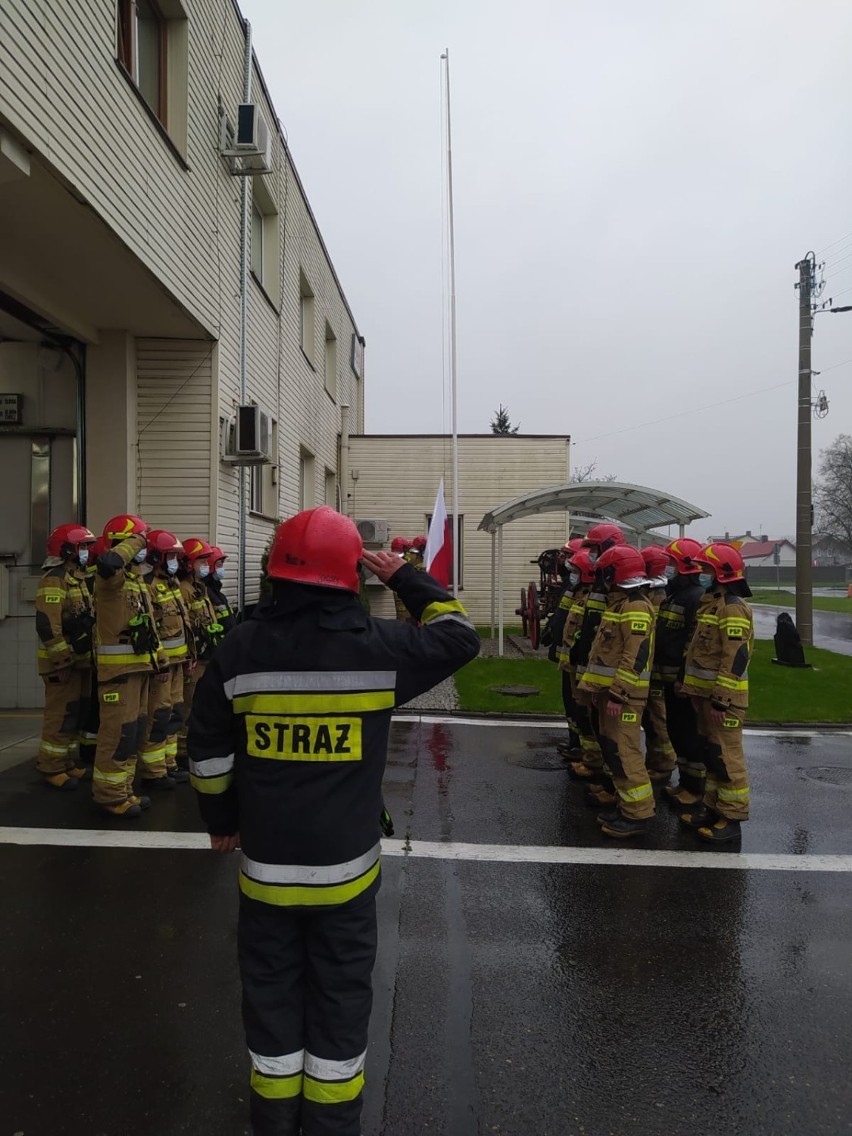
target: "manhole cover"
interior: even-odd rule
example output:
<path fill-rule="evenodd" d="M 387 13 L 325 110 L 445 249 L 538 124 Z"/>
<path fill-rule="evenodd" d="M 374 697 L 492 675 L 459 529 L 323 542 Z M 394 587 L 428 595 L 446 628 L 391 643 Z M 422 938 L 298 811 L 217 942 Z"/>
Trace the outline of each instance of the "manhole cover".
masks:
<path fill-rule="evenodd" d="M 852 768 L 844 767 L 812 767 L 804 770 L 805 775 L 809 778 L 819 782 L 845 788 L 852 788 Z"/>
<path fill-rule="evenodd" d="M 506 758 L 508 763 L 519 767 L 549 772 L 565 772 L 567 767 L 562 758 L 553 751 L 539 751 L 534 753 L 515 755 Z"/>
<path fill-rule="evenodd" d="M 491 690 L 500 694 L 517 697 L 528 697 L 537 695 L 541 693 L 540 689 L 533 686 L 515 685 L 508 685 L 504 686 L 494 686 L 490 687 Z"/>

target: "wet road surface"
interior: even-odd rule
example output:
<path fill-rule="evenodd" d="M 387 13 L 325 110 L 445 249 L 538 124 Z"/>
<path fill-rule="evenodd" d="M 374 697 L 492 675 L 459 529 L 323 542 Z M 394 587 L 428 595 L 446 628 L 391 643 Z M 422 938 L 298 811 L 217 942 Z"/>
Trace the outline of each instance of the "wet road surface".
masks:
<path fill-rule="evenodd" d="M 813 610 L 814 646 L 846 655 L 852 655 L 852 617 L 841 613 Z M 795 601 L 789 606 L 780 606 L 760 604 L 753 605 L 755 636 L 760 639 L 772 639 L 775 633 L 778 615 L 785 610 L 795 619 Z"/>
<path fill-rule="evenodd" d="M 379 904 L 381 937 L 364 1114 L 364 1136 L 679 1136 L 686 1133 L 829 1134 L 851 1132 L 852 872 L 701 868 L 701 846 L 661 806 L 646 847 L 678 851 L 680 866 L 529 863 L 515 857 L 551 846 L 607 848 L 576 784 L 550 761 L 557 729 L 411 720 L 395 724 L 385 792 L 400 837 L 409 837 L 414 854 L 386 856 Z M 235 962 L 235 861 L 200 851 L 5 844 L 0 844 L 3 922 L 0 985 L 0 1136 L 178 1136 L 244 1136 L 247 1080 Z M 744 853 L 852 856 L 852 737 L 803 735 L 747 737 L 756 808 L 743 841 Z M 71 797 L 42 789 L 28 762 L 0 774 L 0 825 L 68 829 L 69 839 L 87 841 L 85 830 L 123 827 L 93 811 L 84 794 Z M 194 833 L 199 827 L 190 789 L 157 800 L 138 826 L 151 832 Z M 417 853 L 421 841 L 501 845 L 502 860 L 425 859 Z"/>

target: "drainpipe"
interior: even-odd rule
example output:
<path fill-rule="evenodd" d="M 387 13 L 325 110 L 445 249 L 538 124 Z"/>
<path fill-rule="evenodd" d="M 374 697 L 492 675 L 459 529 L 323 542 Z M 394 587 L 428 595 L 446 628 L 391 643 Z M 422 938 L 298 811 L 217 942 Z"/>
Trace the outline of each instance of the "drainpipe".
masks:
<path fill-rule="evenodd" d="M 349 404 L 341 404 L 340 410 L 341 414 L 340 468 L 341 496 L 341 511 L 346 517 L 350 515 L 348 494 L 349 478 L 350 452 L 349 431 L 350 409 Z"/>
<path fill-rule="evenodd" d="M 240 349 L 239 356 L 240 404 L 245 405 L 247 401 L 248 311 L 248 294 L 250 223 L 248 177 L 242 176 L 241 181 L 240 290 Z M 246 597 L 246 558 L 247 538 L 246 467 L 241 465 L 239 469 L 239 552 L 239 610 L 244 610 Z M 245 21 L 244 78 L 243 103 L 251 102 L 252 75 L 252 35 L 250 22 Z"/>

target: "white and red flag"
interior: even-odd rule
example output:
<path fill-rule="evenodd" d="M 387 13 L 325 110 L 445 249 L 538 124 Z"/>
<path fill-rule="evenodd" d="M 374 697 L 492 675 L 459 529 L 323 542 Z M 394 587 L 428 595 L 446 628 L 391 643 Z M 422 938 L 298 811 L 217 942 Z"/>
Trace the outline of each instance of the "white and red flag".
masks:
<path fill-rule="evenodd" d="M 451 582 L 453 561 L 451 528 L 446 510 L 444 496 L 444 483 L 442 478 L 439 485 L 429 529 L 424 557 L 424 567 L 439 583 L 448 588 Z"/>

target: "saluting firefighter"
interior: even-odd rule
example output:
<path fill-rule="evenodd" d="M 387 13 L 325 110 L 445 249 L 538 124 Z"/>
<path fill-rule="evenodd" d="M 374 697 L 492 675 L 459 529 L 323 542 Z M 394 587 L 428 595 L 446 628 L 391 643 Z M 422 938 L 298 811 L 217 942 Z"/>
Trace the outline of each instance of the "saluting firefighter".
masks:
<path fill-rule="evenodd" d="M 591 723 L 589 705 L 578 703 L 576 685 L 576 665 L 571 662 L 571 652 L 581 628 L 586 605 L 594 582 L 594 569 L 587 550 L 582 547 L 571 552 L 569 584 L 570 591 L 565 592 L 569 605 L 562 627 L 561 641 L 557 649 L 557 661 L 561 676 L 563 704 L 569 725 L 569 742 L 557 744 L 557 750 L 567 761 L 577 765 L 579 757 L 588 769 L 603 768 L 598 742 Z"/>
<path fill-rule="evenodd" d="M 213 547 L 200 538 L 190 538 L 183 541 L 184 555 L 179 572 L 180 590 L 189 615 L 193 642 L 192 659 L 185 674 L 183 698 L 183 727 L 178 738 L 179 753 L 184 751 L 186 740 L 186 728 L 192 708 L 195 691 L 208 663 L 213 651 L 224 635 L 224 628 L 218 621 L 216 613 L 207 591 L 206 582 L 210 575 Z"/>
<path fill-rule="evenodd" d="M 609 799 L 606 784 L 607 778 L 604 772 L 604 761 L 593 717 L 593 697 L 579 685 L 579 677 L 584 671 L 589 658 L 589 653 L 606 606 L 606 588 L 594 586 L 588 592 L 583 601 L 579 628 L 574 634 L 569 650 L 575 718 L 582 751 L 582 760 L 569 763 L 569 771 L 572 776 L 589 784 L 593 804 L 608 803 Z M 600 555 L 611 548 L 625 544 L 622 531 L 614 524 L 604 522 L 590 527 L 582 541 L 582 549 L 586 554 L 594 576 L 594 567 Z"/>
<path fill-rule="evenodd" d="M 87 713 L 81 729 L 79 748 L 79 759 L 81 764 L 91 767 L 94 763 L 99 725 L 99 708 L 94 667 L 95 655 L 93 646 L 92 692 L 89 700 Z M 94 623 L 94 589 L 97 570 L 97 559 L 107 549 L 108 543 L 100 535 L 90 547 L 85 570 L 86 586 L 92 601 L 92 619 Z"/>
<path fill-rule="evenodd" d="M 646 583 L 644 560 L 638 550 L 621 544 L 601 554 L 595 565 L 597 585 L 608 589 L 607 604 L 578 687 L 592 694 L 597 715 L 596 722 L 606 770 L 615 788 L 617 807 L 598 816 L 602 832 L 612 837 L 627 838 L 643 834 L 655 810 L 653 791 L 641 749 L 641 719 L 648 699 L 655 613 L 644 587 Z"/>
<path fill-rule="evenodd" d="M 717 845 L 739 839 L 741 822 L 749 819 L 750 789 L 743 745 L 743 726 L 748 703 L 748 667 L 754 640 L 752 611 L 745 599 L 752 595 L 744 576 L 744 564 L 740 553 L 728 543 L 718 542 L 707 545 L 694 559 L 704 568 L 699 581 L 707 588 L 696 615 L 696 629 L 685 659 L 684 690 L 693 698 L 697 716 L 697 732 L 707 771 L 703 802 L 698 800 L 679 815 L 681 820 L 705 840 Z"/>
<path fill-rule="evenodd" d="M 411 542 L 406 538 L 399 536 L 395 536 L 391 542 L 391 553 L 401 557 L 404 561 L 409 562 L 410 558 Z M 394 600 L 396 616 L 397 620 L 404 622 L 410 621 L 410 614 L 402 601 L 398 595 L 394 593 Z"/>
<path fill-rule="evenodd" d="M 251 1060 L 251 1123 L 253 1136 L 358 1136 L 360 1115 L 377 938 L 375 897 L 380 883 L 380 812 L 391 710 L 447 677 L 479 653 L 479 638 L 460 604 L 426 572 L 419 572 L 391 552 L 366 553 L 352 520 L 324 506 L 297 515 L 278 527 L 267 565 L 273 592 L 222 642 L 199 685 L 190 727 L 189 750 L 193 780 L 214 850 L 242 849 L 238 940 L 245 1028 Z M 360 560 L 404 599 L 412 615 L 411 623 L 370 618 L 357 599 Z"/>
<path fill-rule="evenodd" d="M 667 594 L 658 612 L 652 681 L 662 681 L 665 699 L 667 728 L 676 754 L 679 780 L 676 786 L 666 785 L 665 792 L 671 804 L 678 808 L 704 798 L 706 771 L 697 732 L 696 714 L 692 701 L 683 689 L 685 656 L 695 628 L 697 610 L 705 592 L 699 581 L 701 566 L 695 558 L 701 551 L 703 545 L 690 538 L 682 537 L 672 541 L 665 547 L 670 560 L 666 573 L 669 580 Z"/>
<path fill-rule="evenodd" d="M 424 570 L 425 566 L 424 561 L 425 551 L 428 543 L 426 535 L 418 535 L 412 539 L 410 548 L 405 558 L 418 570 Z"/>
<path fill-rule="evenodd" d="M 176 575 L 184 549 L 174 533 L 157 529 L 147 533 L 147 557 L 143 571 L 151 599 L 156 629 L 168 665 L 163 670 L 153 675 L 149 687 L 146 739 L 140 750 L 143 782 L 148 789 L 174 789 L 177 784 L 190 781 L 188 772 L 179 768 L 177 762 L 177 735 L 184 723 L 184 671 L 189 663 L 188 640 L 191 636 L 188 613 Z"/>
<path fill-rule="evenodd" d="M 99 806 L 118 818 L 138 817 L 150 804 L 149 797 L 135 795 L 133 789 L 137 755 L 146 737 L 149 683 L 152 673 L 165 671 L 167 659 L 160 646 L 150 596 L 139 569 L 146 556 L 147 523 L 136 515 L 120 515 L 107 522 L 103 536 L 110 546 L 98 559 L 95 583 L 96 641 L 100 723 L 93 775 L 93 798 Z"/>
<path fill-rule="evenodd" d="M 225 635 L 237 625 L 237 618 L 223 589 L 223 583 L 225 576 L 225 562 L 228 557 L 218 546 L 212 546 L 211 550 L 210 563 L 211 570 L 205 581 L 207 592 L 215 613 L 216 620 L 221 626 Z"/>
<path fill-rule="evenodd" d="M 59 526 L 49 534 L 43 574 L 37 590 L 35 624 L 39 645 L 37 650 L 38 670 L 45 687 L 44 718 L 36 765 L 46 784 L 56 789 L 73 790 L 88 771 L 78 758 L 78 746 L 88 715 L 92 693 L 94 612 L 92 599 L 86 583 L 86 567 L 95 536 L 86 526 L 73 523 Z"/>
<path fill-rule="evenodd" d="M 665 695 L 662 675 L 653 661 L 648 700 L 642 722 L 645 736 L 646 763 L 652 784 L 664 784 L 670 781 L 676 762 L 675 749 L 670 739 L 667 727 Z M 659 612 L 667 594 L 668 580 L 666 573 L 669 563 L 668 553 L 662 546 L 650 545 L 640 549 L 648 582 L 646 590 L 657 617 L 656 627 L 659 628 Z M 655 633 L 655 660 L 658 649 L 658 637 Z"/>

